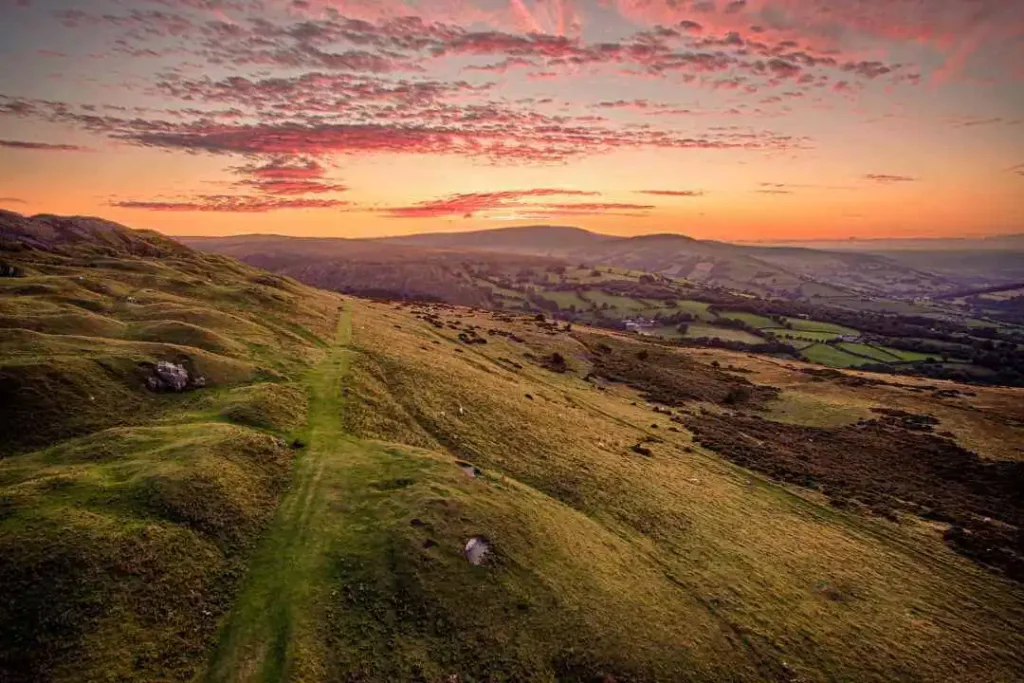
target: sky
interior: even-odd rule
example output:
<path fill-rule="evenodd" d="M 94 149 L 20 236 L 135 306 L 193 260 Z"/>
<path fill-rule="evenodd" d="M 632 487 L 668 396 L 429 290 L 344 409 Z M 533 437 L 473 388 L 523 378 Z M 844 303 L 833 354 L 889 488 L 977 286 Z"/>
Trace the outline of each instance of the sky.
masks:
<path fill-rule="evenodd" d="M 1014 0 L 235 0 L 0 0 L 0 208 L 21 212 L 91 215 L 175 235 L 219 235 L 249 233 L 361 237 L 541 224 L 573 225 L 610 234 L 683 233 L 699 238 L 743 241 L 996 235 L 1024 232 L 1024 2 Z"/>

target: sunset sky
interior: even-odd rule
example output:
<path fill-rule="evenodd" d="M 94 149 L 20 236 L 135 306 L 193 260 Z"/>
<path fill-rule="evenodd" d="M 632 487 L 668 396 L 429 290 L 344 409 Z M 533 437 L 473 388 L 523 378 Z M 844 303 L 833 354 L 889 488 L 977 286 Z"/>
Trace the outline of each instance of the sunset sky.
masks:
<path fill-rule="evenodd" d="M 1024 2 L 1014 0 L 460 0 L 0 0 L 0 207 L 24 213 L 88 214 L 173 234 L 272 233 L 358 237 L 542 223 L 573 225 L 618 235 L 677 231 L 701 238 L 749 240 L 982 235 L 1024 232 Z"/>

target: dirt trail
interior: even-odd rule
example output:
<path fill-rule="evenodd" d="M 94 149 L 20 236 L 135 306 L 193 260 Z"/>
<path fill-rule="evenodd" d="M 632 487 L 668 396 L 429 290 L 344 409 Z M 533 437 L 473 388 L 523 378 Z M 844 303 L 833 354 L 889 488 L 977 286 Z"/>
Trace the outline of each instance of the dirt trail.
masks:
<path fill-rule="evenodd" d="M 255 553 L 245 582 L 226 623 L 204 679 L 209 682 L 278 681 L 292 678 L 302 649 L 305 616 L 322 572 L 327 545 L 319 529 L 329 506 L 322 482 L 325 469 L 339 464 L 362 447 L 344 434 L 340 418 L 342 407 L 342 381 L 347 372 L 350 352 L 346 348 L 351 336 L 351 313 L 342 313 L 335 344 L 324 359 L 309 373 L 307 381 L 310 397 L 306 447 L 296 458 L 292 483 L 282 500 L 275 518 Z"/>

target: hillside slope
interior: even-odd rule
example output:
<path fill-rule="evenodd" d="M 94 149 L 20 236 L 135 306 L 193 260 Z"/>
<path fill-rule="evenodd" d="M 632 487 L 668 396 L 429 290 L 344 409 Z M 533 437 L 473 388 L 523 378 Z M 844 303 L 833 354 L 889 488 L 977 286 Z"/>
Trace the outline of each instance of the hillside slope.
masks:
<path fill-rule="evenodd" d="M 243 571 L 253 542 L 272 515 L 288 477 L 292 452 L 285 437 L 306 422 L 306 392 L 300 381 L 332 337 L 339 303 L 336 297 L 222 257 L 199 254 L 161 236 L 91 219 L 28 218 L 5 213 L 0 219 L 0 259 L 8 276 L 0 282 L 0 680 L 188 680 L 202 663 Z"/>
<path fill-rule="evenodd" d="M 382 303 L 318 292 L 226 259 L 177 248 L 160 257 L 75 255 L 78 248 L 52 244 L 0 254 L 21 276 L 1 279 L 3 416 L 14 415 L 0 463 L 0 680 L 389 681 L 874 681 L 1017 680 L 1024 665 L 1024 550 L 1021 546 L 1024 410 L 1020 391 L 845 373 L 726 351 L 685 349 L 653 340 L 503 313 L 433 304 Z M 184 366 L 193 382 L 183 392 L 153 391 L 146 384 L 160 361 Z"/>
<path fill-rule="evenodd" d="M 674 277 L 687 278 L 710 285 L 806 300 L 845 298 L 858 294 L 881 296 L 914 296 L 949 290 L 957 284 L 955 275 L 930 273 L 918 266 L 912 267 L 882 255 L 788 247 L 759 247 L 696 239 L 674 234 L 660 234 L 623 238 L 601 235 L 573 228 L 530 226 L 458 233 L 427 234 L 387 239 L 391 243 L 430 247 L 458 248 L 542 255 L 660 273 Z"/>
<path fill-rule="evenodd" d="M 543 268 L 562 261 L 536 256 L 446 249 L 441 246 L 425 248 L 386 241 L 325 238 L 303 238 L 269 235 L 243 235 L 223 238 L 197 237 L 179 238 L 182 243 L 203 251 L 230 256 L 254 266 L 291 277 L 312 286 L 368 297 L 443 301 L 472 306 L 486 306 L 489 288 L 473 282 L 472 268 L 514 272 L 523 268 L 538 267 Z"/>
<path fill-rule="evenodd" d="M 994 568 L 980 568 L 907 502 L 939 495 L 950 502 L 933 513 L 975 529 L 970 501 L 949 475 L 916 473 L 916 457 L 961 458 L 961 466 L 1001 473 L 1016 487 L 1021 475 L 1019 392 L 983 389 L 973 398 L 938 399 L 927 384 L 888 385 L 868 376 L 820 374 L 727 352 L 689 353 L 631 338 L 509 316 L 441 306 L 398 306 L 349 300 L 336 362 L 344 366 L 341 388 L 318 399 L 343 415 L 344 431 L 308 467 L 308 487 L 303 487 L 242 605 L 251 619 L 240 619 L 215 659 L 214 681 L 254 680 L 241 669 L 255 658 L 264 680 L 592 681 L 849 680 L 1013 680 L 1020 669 L 1024 591 Z M 892 458 L 905 458 L 912 477 L 901 492 L 867 483 L 841 489 L 833 481 L 853 472 L 815 472 L 826 488 L 780 458 L 753 471 L 736 466 L 730 443 L 709 450 L 719 419 L 743 430 L 753 443 L 778 436 L 783 450 L 817 439 L 844 439 L 840 453 L 859 449 L 878 482 L 892 476 Z M 878 419 L 892 402 L 935 413 L 957 442 Z M 991 490 L 987 503 L 1005 520 L 1020 525 L 1022 512 L 1009 491 Z M 483 538 L 491 550 L 479 567 L 468 561 L 467 547 Z M 956 445 L 961 441 L 985 456 L 981 461 Z M 300 590 L 292 567 L 305 567 Z"/>

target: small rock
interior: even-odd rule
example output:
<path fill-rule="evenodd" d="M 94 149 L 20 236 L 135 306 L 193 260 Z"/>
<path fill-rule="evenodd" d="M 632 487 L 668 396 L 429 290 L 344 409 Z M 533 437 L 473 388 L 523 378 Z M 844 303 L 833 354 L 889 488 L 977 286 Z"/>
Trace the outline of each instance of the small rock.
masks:
<path fill-rule="evenodd" d="M 471 478 L 479 478 L 483 472 L 471 464 L 463 461 L 457 461 L 456 464 L 465 474 Z"/>
<path fill-rule="evenodd" d="M 480 565 L 491 552 L 491 545 L 488 539 L 482 536 L 474 536 L 467 541 L 464 548 L 464 554 L 471 565 Z"/>
<path fill-rule="evenodd" d="M 189 376 L 185 366 L 165 361 L 160 361 L 155 366 L 152 374 L 146 381 L 149 388 L 154 391 L 172 391 L 179 392 L 184 390 L 189 384 Z"/>

